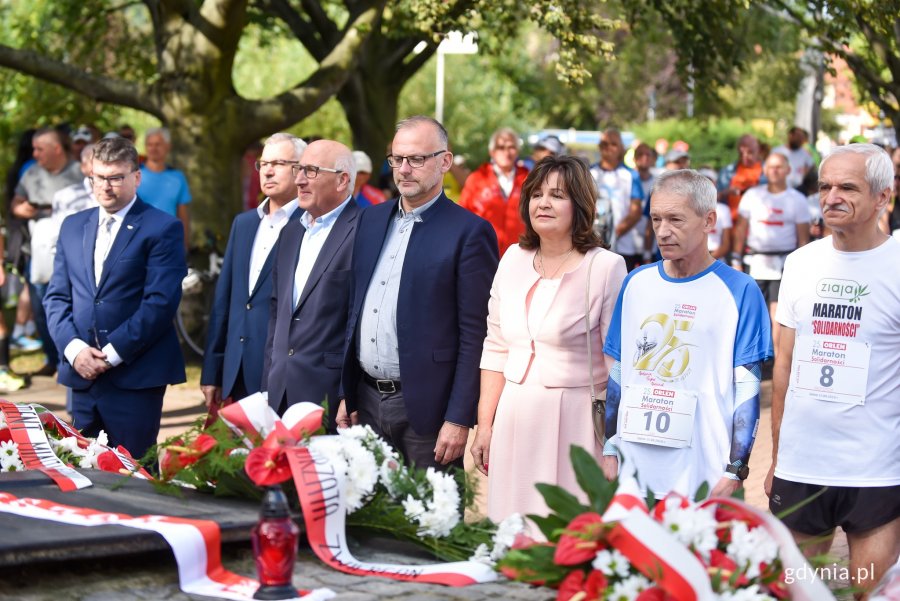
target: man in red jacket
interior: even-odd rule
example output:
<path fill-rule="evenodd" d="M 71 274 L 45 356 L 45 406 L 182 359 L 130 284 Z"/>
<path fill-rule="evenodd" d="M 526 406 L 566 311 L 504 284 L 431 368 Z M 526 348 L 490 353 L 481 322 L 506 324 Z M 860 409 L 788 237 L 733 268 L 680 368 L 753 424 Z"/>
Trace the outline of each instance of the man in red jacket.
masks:
<path fill-rule="evenodd" d="M 522 185 L 529 171 L 524 167 L 517 165 L 520 141 L 516 132 L 509 128 L 501 128 L 494 132 L 490 138 L 489 147 L 490 160 L 471 173 L 467 179 L 460 195 L 459 204 L 491 223 L 497 235 L 501 257 L 508 247 L 518 242 L 519 237 L 524 231 L 524 225 L 519 215 L 519 203 Z"/>

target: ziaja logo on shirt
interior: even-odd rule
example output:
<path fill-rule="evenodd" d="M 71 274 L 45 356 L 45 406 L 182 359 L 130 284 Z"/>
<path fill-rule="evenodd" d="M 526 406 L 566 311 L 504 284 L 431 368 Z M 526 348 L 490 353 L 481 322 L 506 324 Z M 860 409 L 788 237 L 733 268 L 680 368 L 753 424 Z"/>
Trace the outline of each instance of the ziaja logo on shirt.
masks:
<path fill-rule="evenodd" d="M 823 278 L 818 281 L 816 285 L 816 292 L 819 297 L 824 298 L 843 300 L 853 303 L 859 302 L 860 298 L 869 294 L 868 285 L 862 285 L 853 280 L 830 278 Z"/>

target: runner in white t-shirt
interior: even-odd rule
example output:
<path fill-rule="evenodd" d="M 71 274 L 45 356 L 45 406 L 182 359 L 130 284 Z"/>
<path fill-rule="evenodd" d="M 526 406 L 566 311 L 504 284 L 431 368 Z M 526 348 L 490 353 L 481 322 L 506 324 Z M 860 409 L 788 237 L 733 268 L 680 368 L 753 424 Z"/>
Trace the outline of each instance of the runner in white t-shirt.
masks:
<path fill-rule="evenodd" d="M 636 269 L 625 280 L 616 305 L 603 351 L 615 361 L 608 380 L 606 423 L 607 438 L 602 466 L 607 477 L 614 477 L 619 471 L 618 453 L 623 457 L 622 472 L 636 474 L 640 484 L 659 498 L 672 490 L 692 496 L 705 481 L 714 495 L 730 495 L 748 475 L 748 464 L 759 416 L 760 362 L 771 356 L 770 328 L 765 303 L 753 279 L 713 259 L 707 249 L 707 235 L 716 225 L 716 192 L 714 184 L 694 170 L 678 170 L 661 174 L 654 185 L 650 213 L 663 261 Z"/>
<path fill-rule="evenodd" d="M 622 162 L 625 151 L 619 130 L 611 128 L 603 132 L 600 144 L 601 161 L 591 167 L 591 173 L 597 187 L 598 197 L 598 210 L 611 210 L 614 231 L 611 242 L 611 250 L 623 256 L 627 268 L 630 272 L 640 263 L 643 253 L 643 242 L 639 232 L 634 231 L 641 218 L 643 193 L 637 174 L 625 166 Z"/>
<path fill-rule="evenodd" d="M 731 252 L 732 242 L 731 240 L 733 224 L 729 207 L 725 203 L 717 202 L 716 207 L 716 223 L 713 229 L 708 233 L 708 243 L 707 247 L 713 258 L 725 260 L 725 257 Z"/>
<path fill-rule="evenodd" d="M 787 179 L 788 186 L 796 189 L 800 187 L 807 173 L 815 169 L 815 162 L 811 154 L 804 146 L 808 139 L 808 135 L 806 131 L 800 127 L 794 126 L 788 132 L 787 144 L 776 147 L 772 152 L 783 154 L 788 158 L 791 167 L 791 171 Z"/>
<path fill-rule="evenodd" d="M 779 513 L 805 500 L 812 499 L 783 518 L 808 555 L 827 554 L 838 524 L 848 533 L 851 585 L 870 589 L 900 554 L 900 276 L 900 243 L 878 230 L 877 222 L 890 197 L 893 169 L 887 153 L 871 144 L 853 144 L 835 149 L 822 162 L 819 187 L 824 220 L 834 234 L 797 251 L 788 257 L 776 317 L 783 327 L 774 369 L 772 409 L 773 465 L 765 483 L 773 513 Z"/>
<path fill-rule="evenodd" d="M 744 268 L 757 282 L 768 305 L 773 327 L 772 337 L 777 350 L 780 329 L 774 319 L 784 261 L 788 253 L 809 242 L 809 209 L 805 198 L 800 192 L 787 187 L 786 180 L 791 168 L 785 155 L 773 152 L 767 157 L 763 169 L 768 183 L 749 189 L 741 199 L 738 209 L 738 218 L 734 226 L 732 266 L 738 269 Z M 747 255 L 742 262 L 741 257 L 748 248 Z"/>

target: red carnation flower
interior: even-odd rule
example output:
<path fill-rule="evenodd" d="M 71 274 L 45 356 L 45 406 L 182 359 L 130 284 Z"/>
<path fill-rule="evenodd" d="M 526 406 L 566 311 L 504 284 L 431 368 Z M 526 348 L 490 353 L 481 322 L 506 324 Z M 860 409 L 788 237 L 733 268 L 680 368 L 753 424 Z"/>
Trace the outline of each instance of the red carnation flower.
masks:
<path fill-rule="evenodd" d="M 602 518 L 598 513 L 588 512 L 578 516 L 571 521 L 560 538 L 554 556 L 554 562 L 558 565 L 576 565 L 593 559 L 601 547 L 601 537 L 603 530 Z"/>

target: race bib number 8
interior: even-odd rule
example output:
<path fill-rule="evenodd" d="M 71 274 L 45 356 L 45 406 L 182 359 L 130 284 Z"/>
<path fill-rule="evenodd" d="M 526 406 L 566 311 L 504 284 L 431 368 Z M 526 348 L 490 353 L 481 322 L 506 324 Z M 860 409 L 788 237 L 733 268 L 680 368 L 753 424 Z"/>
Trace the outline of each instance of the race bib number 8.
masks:
<path fill-rule="evenodd" d="M 692 440 L 693 427 L 698 393 L 651 386 L 626 386 L 623 396 L 620 410 L 621 418 L 620 436 L 625 441 L 675 448 L 690 447 Z"/>
<path fill-rule="evenodd" d="M 864 405 L 871 349 L 868 343 L 838 338 L 824 338 L 805 335 L 797 335 L 793 355 L 790 386 L 792 397 L 800 399 L 811 399 L 855 405 Z"/>

